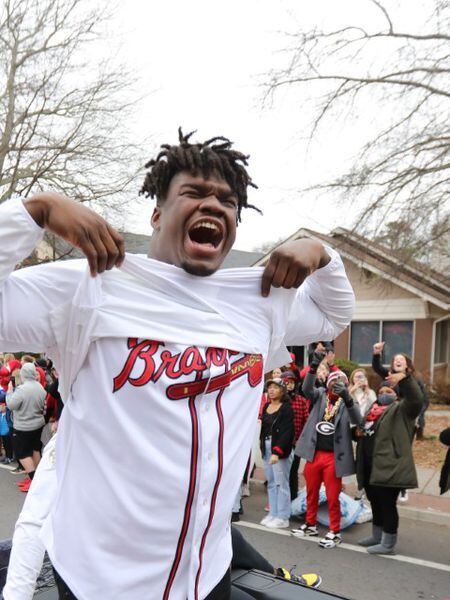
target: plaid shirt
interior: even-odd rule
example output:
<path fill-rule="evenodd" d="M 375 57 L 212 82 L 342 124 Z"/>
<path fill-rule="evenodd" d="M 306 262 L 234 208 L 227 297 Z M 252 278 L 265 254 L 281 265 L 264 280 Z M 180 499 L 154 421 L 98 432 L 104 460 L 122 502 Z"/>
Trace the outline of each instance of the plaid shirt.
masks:
<path fill-rule="evenodd" d="M 302 432 L 309 415 L 309 401 L 305 398 L 297 394 L 293 397 L 291 397 L 291 405 L 293 409 L 294 415 L 294 437 L 293 444 L 294 447 Z"/>

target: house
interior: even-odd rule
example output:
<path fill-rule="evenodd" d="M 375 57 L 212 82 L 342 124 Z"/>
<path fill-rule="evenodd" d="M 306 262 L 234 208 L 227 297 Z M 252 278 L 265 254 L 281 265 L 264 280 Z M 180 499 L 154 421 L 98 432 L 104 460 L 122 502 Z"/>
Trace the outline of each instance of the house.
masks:
<path fill-rule="evenodd" d="M 337 356 L 368 366 L 371 362 L 372 346 L 378 340 L 386 341 L 384 356 L 387 365 L 394 353 L 404 352 L 412 357 L 418 372 L 431 384 L 450 382 L 450 278 L 415 262 L 405 263 L 393 255 L 386 248 L 343 228 L 337 228 L 327 235 L 303 228 L 284 241 L 308 238 L 317 240 L 337 250 L 341 255 L 356 296 L 356 310 L 351 324 L 335 341 Z M 223 264 L 223 268 L 254 266 L 264 266 L 270 254 L 232 250 Z M 47 239 L 38 248 L 39 259 L 81 257 L 80 251 L 71 249 L 64 241 Z M 150 236 L 124 232 L 126 250 L 132 253 L 147 254 Z M 306 349 L 302 348 L 302 362 L 306 362 Z"/>
<path fill-rule="evenodd" d="M 317 240 L 337 250 L 343 259 L 347 273 L 355 292 L 356 306 L 354 317 L 350 325 L 335 341 L 337 358 L 349 359 L 363 366 L 371 365 L 372 345 L 379 340 L 385 340 L 384 362 L 388 364 L 395 353 L 403 352 L 411 356 L 416 368 L 425 380 L 433 384 L 450 382 L 450 277 L 412 261 L 405 263 L 384 247 L 343 228 L 337 228 L 327 235 L 309 229 L 301 228 L 286 241 L 307 238 Z M 255 266 L 265 265 L 270 253 L 256 262 Z"/>

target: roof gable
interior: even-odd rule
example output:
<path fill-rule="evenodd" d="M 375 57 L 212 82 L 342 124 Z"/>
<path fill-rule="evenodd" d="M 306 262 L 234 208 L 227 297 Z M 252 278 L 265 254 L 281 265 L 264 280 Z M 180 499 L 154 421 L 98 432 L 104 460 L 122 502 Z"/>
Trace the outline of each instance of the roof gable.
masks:
<path fill-rule="evenodd" d="M 434 270 L 426 268 L 415 261 L 405 264 L 387 248 L 343 228 L 337 228 L 327 235 L 302 227 L 285 241 L 291 241 L 305 237 L 315 239 L 336 249 L 341 255 L 357 265 L 366 269 L 417 295 L 423 299 L 432 303 L 446 310 L 450 310 L 450 282 L 448 278 Z M 270 255 L 271 251 L 255 264 L 259 265 L 264 264 Z"/>

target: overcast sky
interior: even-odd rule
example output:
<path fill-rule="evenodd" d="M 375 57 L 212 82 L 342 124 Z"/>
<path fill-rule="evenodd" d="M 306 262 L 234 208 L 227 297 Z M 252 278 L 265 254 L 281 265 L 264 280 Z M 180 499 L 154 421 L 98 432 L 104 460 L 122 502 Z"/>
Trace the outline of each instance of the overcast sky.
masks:
<path fill-rule="evenodd" d="M 249 171 L 260 190 L 250 192 L 250 201 L 264 210 L 263 218 L 250 210 L 244 212 L 235 247 L 248 250 L 259 244 L 288 236 L 302 225 L 325 232 L 337 226 L 352 226 L 353 212 L 339 205 L 334 197 L 305 196 L 298 191 L 313 182 L 327 181 L 350 165 L 358 149 L 363 131 L 349 123 L 325 134 L 305 152 L 311 108 L 302 98 L 299 90 L 295 93 L 282 92 L 276 96 L 271 106 L 262 107 L 264 73 L 286 63 L 287 56 L 280 51 L 290 43 L 283 32 L 323 25 L 333 27 L 355 24 L 377 27 L 382 25 L 383 19 L 376 7 L 363 0 L 228 0 L 224 2 L 201 0 L 127 0 L 119 9 L 114 26 L 121 31 L 121 59 L 132 67 L 140 81 L 140 89 L 146 98 L 137 109 L 133 125 L 138 136 L 151 135 L 155 144 L 176 142 L 178 124 L 186 131 L 197 129 L 199 139 L 223 134 L 234 141 L 237 148 L 251 155 Z M 126 226 L 129 231 L 148 233 L 152 204 L 135 198 L 130 205 L 130 214 Z M 150 147 L 147 153 L 143 152 L 143 162 L 154 153 Z"/>

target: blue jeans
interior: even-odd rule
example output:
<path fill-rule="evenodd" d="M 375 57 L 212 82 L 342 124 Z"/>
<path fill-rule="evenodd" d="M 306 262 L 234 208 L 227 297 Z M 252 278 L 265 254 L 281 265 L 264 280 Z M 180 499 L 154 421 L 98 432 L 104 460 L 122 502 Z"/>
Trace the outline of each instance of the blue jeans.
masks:
<path fill-rule="evenodd" d="M 267 487 L 270 510 L 269 516 L 284 519 L 289 519 L 291 512 L 291 497 L 290 492 L 289 477 L 293 456 L 292 451 L 289 457 L 282 459 L 280 458 L 277 463 L 270 465 L 269 460 L 272 454 L 271 447 L 271 439 L 267 439 L 265 443 L 264 468 L 267 480 Z"/>

